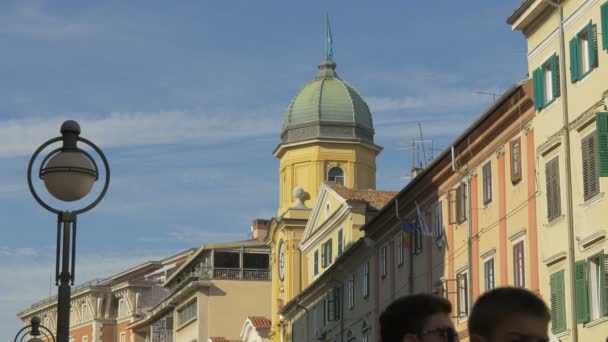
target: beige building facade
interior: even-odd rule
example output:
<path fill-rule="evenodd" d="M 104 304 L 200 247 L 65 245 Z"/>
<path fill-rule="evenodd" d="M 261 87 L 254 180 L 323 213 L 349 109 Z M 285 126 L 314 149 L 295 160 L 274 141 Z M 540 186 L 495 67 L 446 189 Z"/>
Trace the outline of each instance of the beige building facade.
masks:
<path fill-rule="evenodd" d="M 168 278 L 162 286 L 168 291 L 165 296 L 139 320 L 131 323 L 128 328 L 134 333 L 134 342 L 143 341 L 152 342 L 226 340 L 230 341 L 239 340 L 243 323 L 252 315 L 270 318 L 271 273 L 269 264 L 270 252 L 269 247 L 262 241 L 265 237 L 268 221 L 256 220 L 254 228 L 254 235 L 257 239 L 234 242 L 203 245 Z M 265 231 L 261 235 L 258 230 Z"/>
<path fill-rule="evenodd" d="M 162 284 L 186 259 L 195 250 L 188 250 L 160 261 L 147 262 L 115 275 L 108 278 L 93 280 L 73 288 L 71 298 L 70 325 L 70 340 L 76 342 L 133 342 L 137 340 L 127 325 L 143 316 L 165 293 Z M 55 296 L 34 304 L 28 309 L 16 315 L 26 324 L 34 316 L 38 316 L 41 320 L 42 325 L 48 328 L 56 335 L 57 313 L 57 297 Z"/>
<path fill-rule="evenodd" d="M 595 0 L 569 0 L 556 3 L 529 0 L 523 2 L 508 20 L 513 29 L 523 32 L 527 42 L 527 56 L 529 73 L 534 81 L 536 117 L 533 121 L 539 195 L 537 199 L 540 252 L 540 290 L 545 299 L 551 298 L 552 320 L 552 332 L 560 341 L 597 341 L 605 339 L 608 328 L 608 296 L 605 258 L 608 248 L 605 214 L 608 209 L 605 191 L 608 187 L 608 85 L 608 2 Z"/>

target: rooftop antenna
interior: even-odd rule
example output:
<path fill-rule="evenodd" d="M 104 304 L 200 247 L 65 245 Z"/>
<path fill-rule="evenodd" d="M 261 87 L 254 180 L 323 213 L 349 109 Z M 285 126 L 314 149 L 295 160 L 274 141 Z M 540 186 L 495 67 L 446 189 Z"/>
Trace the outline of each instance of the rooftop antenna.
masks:
<path fill-rule="evenodd" d="M 496 98 L 498 94 L 497 93 L 489 92 L 484 92 L 478 91 L 473 93 L 485 95 L 489 95 L 493 96 L 493 103 L 496 103 Z"/>
<path fill-rule="evenodd" d="M 424 167 L 428 166 L 427 165 L 427 162 L 425 146 L 423 136 L 421 122 L 419 121 L 418 123 L 420 136 L 420 140 L 422 145 L 422 150 L 424 163 Z M 432 139 L 431 142 L 432 144 Z"/>

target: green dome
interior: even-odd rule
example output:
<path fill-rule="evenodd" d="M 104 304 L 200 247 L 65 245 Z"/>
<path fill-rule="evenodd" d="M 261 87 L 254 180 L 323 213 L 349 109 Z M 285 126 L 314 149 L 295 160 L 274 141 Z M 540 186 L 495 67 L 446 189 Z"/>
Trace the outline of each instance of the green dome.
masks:
<path fill-rule="evenodd" d="M 359 93 L 350 85 L 339 78 L 335 72 L 336 64 L 332 61 L 327 60 L 319 65 L 319 72 L 316 78 L 304 86 L 294 98 L 285 113 L 282 130 L 282 142 L 288 142 L 314 138 L 326 138 L 357 139 L 372 143 L 374 133 L 371 113 L 367 105 Z"/>

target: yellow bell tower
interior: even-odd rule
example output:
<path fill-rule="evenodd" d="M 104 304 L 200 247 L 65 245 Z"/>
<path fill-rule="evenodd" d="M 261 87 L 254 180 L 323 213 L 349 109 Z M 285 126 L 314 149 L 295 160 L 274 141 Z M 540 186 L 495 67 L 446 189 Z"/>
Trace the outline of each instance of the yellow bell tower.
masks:
<path fill-rule="evenodd" d="M 300 249 L 300 242 L 313 205 L 323 181 L 333 181 L 355 189 L 376 189 L 376 157 L 383 149 L 373 143 L 374 132 L 371 113 L 366 103 L 355 89 L 337 76 L 331 52 L 331 36 L 327 22 L 328 47 L 325 60 L 319 65 L 316 78 L 304 86 L 290 103 L 284 117 L 280 142 L 272 154 L 280 160 L 279 175 L 279 201 L 278 216 L 271 221 L 267 242 L 272 248 L 272 321 L 271 334 L 272 341 L 289 341 L 290 329 L 282 319 L 280 313 L 284 304 L 295 298 L 306 287 L 307 273 L 307 263 Z"/>
<path fill-rule="evenodd" d="M 319 70 L 317 77 L 302 88 L 292 101 L 285 114 L 280 143 L 273 153 L 280 160 L 279 179 L 279 203 L 278 214 L 280 215 L 293 205 L 296 199 L 293 194 L 293 189 L 302 188 L 305 193 L 303 202 L 308 208 L 315 201 L 318 190 L 322 181 L 334 181 L 355 189 L 376 189 L 376 157 L 382 149 L 373 143 L 374 132 L 370 110 L 361 96 L 353 87 L 339 78 L 335 72 L 336 64 L 330 60 L 326 60 L 318 66 Z"/>

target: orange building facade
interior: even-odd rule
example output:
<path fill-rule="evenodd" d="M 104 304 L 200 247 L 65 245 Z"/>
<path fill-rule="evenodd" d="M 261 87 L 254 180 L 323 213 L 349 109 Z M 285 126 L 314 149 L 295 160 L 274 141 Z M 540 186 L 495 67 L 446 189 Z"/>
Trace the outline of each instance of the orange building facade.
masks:
<path fill-rule="evenodd" d="M 421 173 L 416 176 L 380 213 L 363 227 L 369 244 L 373 244 L 374 282 L 375 296 L 373 312 L 376 317 L 394 299 L 411 293 L 432 292 L 446 296 L 454 304 L 454 320 L 461 337 L 468 337 L 466 323 L 472 303 L 483 292 L 498 286 L 520 286 L 539 293 L 539 261 L 536 210 L 535 153 L 532 120 L 535 116 L 531 81 L 523 81 L 507 91 L 459 137 Z M 400 217 L 418 226 L 425 220 L 429 234 L 417 230 L 409 237 L 410 249 L 404 243 Z M 379 329 L 374 329 L 377 338 Z"/>

